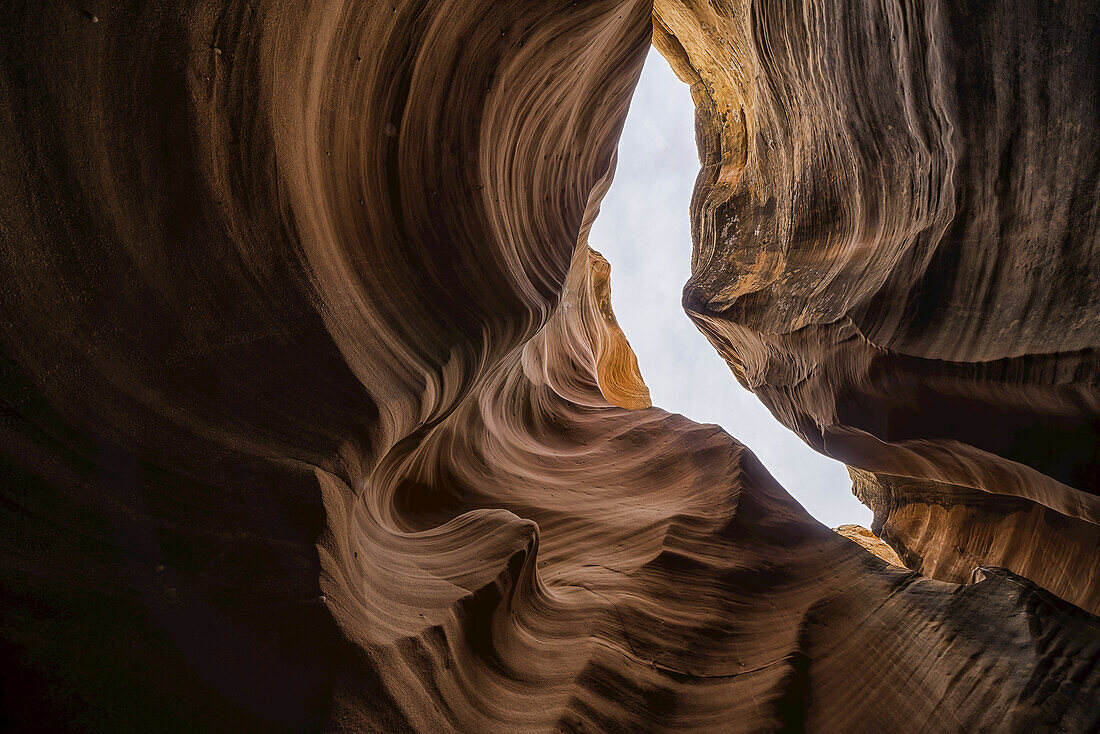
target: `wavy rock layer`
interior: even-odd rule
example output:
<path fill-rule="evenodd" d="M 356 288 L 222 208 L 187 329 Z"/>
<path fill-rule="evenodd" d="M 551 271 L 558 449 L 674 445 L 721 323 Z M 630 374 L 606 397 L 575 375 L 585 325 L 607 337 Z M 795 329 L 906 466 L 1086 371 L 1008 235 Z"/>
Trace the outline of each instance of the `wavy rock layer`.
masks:
<path fill-rule="evenodd" d="M 332 1 L 311 3 L 251 2 L 183 9 L 163 4 L 15 7 L 3 27 L 0 87 L 7 155 L 0 160 L 2 342 L 0 624 L 4 724 L 19 730 L 663 731 L 900 730 L 919 722 L 930 731 L 1098 727 L 1100 622 L 1010 571 L 986 569 L 964 586 L 889 565 L 815 522 L 771 478 L 751 453 L 721 430 L 654 409 L 609 307 L 609 267 L 585 242 L 610 176 L 615 144 L 651 33 L 649 2 L 423 2 L 380 4 Z"/>
<path fill-rule="evenodd" d="M 685 307 L 747 386 L 811 446 L 869 474 L 891 490 L 858 492 L 880 518 L 877 525 L 905 558 L 924 558 L 921 571 L 956 581 L 977 564 L 1005 565 L 1055 589 L 1063 597 L 1097 612 L 1096 558 L 1100 545 L 1100 359 L 1100 233 L 1098 223 L 1100 53 L 1092 39 L 1100 29 L 1100 11 L 1094 3 L 983 2 L 858 3 L 768 2 L 701 3 L 658 0 L 655 41 L 693 90 L 699 109 L 699 143 L 704 163 L 692 205 L 696 236 L 692 278 L 683 291 Z"/>

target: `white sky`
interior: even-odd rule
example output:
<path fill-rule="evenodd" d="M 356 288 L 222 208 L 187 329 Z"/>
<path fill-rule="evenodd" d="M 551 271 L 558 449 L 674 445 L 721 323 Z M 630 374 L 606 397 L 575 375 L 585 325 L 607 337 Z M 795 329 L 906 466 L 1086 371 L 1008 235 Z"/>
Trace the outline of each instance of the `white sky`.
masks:
<path fill-rule="evenodd" d="M 635 352 L 654 404 L 702 423 L 716 423 L 751 449 L 783 486 L 815 517 L 832 528 L 849 522 L 869 526 L 873 514 L 851 494 L 851 483 L 844 465 L 818 454 L 777 421 L 758 399 L 738 383 L 724 361 L 688 318 L 681 306 L 681 290 L 690 275 L 689 201 L 699 167 L 694 137 L 694 108 L 687 85 L 679 81 L 659 53 L 651 48 L 619 143 L 617 172 L 590 235 L 590 244 L 612 263 L 611 289 L 614 312 Z"/>

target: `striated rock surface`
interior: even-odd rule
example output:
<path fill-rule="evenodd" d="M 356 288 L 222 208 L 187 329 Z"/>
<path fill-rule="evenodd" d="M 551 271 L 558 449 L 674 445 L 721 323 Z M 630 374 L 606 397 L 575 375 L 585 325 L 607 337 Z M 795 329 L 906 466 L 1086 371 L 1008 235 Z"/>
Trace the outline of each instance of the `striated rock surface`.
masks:
<path fill-rule="evenodd" d="M 692 278 L 683 291 L 685 308 L 730 364 L 736 377 L 811 446 L 861 471 L 857 494 L 877 512 L 876 529 L 923 572 L 959 581 L 977 564 L 1005 565 L 1096 612 L 1100 468 L 1100 233 L 1098 223 L 1100 53 L 1092 40 L 1100 29 L 1100 11 L 1095 3 L 984 2 L 930 0 L 916 3 L 680 2 L 658 0 L 655 41 L 695 93 L 702 167 L 692 206 L 695 243 Z"/>
<path fill-rule="evenodd" d="M 1011 569 L 1094 614 L 1100 612 L 1100 570 L 1092 560 L 1100 556 L 1100 542 L 1095 524 L 1067 517 L 1042 506 L 1013 497 L 986 493 L 973 489 L 908 478 L 875 475 L 850 468 L 855 495 L 875 510 L 874 532 L 900 553 L 905 565 L 931 577 L 966 583 L 975 567 L 992 563 Z"/>
<path fill-rule="evenodd" d="M 0 125 L 8 147 L 0 162 L 0 468 L 0 692 L 4 727 L 19 731 L 875 731 L 1086 730 L 1100 726 L 1100 621 L 1016 573 L 987 566 L 961 584 L 890 565 L 811 519 L 743 446 L 722 431 L 654 408 L 609 306 L 609 265 L 585 241 L 613 168 L 615 144 L 651 34 L 651 4 L 641 2 L 326 2 L 50 5 L 16 3 L 0 32 Z M 723 36 L 741 54 L 760 42 L 761 20 L 797 15 L 717 3 L 658 7 L 658 43 L 681 37 L 684 57 L 709 46 L 713 25 L 694 37 L 690 18 L 757 24 Z M 794 78 L 816 54 L 787 44 L 788 59 L 745 67 L 718 85 L 694 80 L 704 142 L 726 145 L 745 113 L 728 101 L 709 113 L 705 95 Z M 1045 483 L 1008 494 L 1091 523 L 1086 489 L 1032 467 Z M 696 202 L 717 196 L 707 177 L 717 172 L 736 193 L 753 133 L 738 152 L 708 153 Z M 728 358 L 767 341 L 733 320 L 695 311 Z M 798 333 L 823 354 L 843 355 L 831 321 Z M 1022 344 L 1064 351 L 1086 332 L 1043 337 L 1037 316 Z M 761 227 L 781 227 L 789 209 L 744 210 Z M 816 185 L 850 174 L 840 162 L 804 173 Z M 735 291 L 747 254 L 713 275 Z M 863 304 L 863 314 L 897 317 L 889 298 Z M 698 234 L 725 220 L 696 206 Z M 1055 378 L 1073 365 L 1065 355 L 1052 357 Z M 957 462 L 979 465 L 958 439 Z M 1071 387 L 1082 396 L 1083 351 Z M 855 104 L 834 119 L 863 119 Z M 884 202 L 883 218 L 908 200 Z"/>

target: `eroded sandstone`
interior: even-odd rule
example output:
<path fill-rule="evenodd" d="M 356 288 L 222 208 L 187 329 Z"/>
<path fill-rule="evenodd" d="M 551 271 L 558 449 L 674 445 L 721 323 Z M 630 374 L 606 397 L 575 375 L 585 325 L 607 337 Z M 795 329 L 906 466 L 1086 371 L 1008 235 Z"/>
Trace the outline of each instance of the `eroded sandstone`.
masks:
<path fill-rule="evenodd" d="M 897 6 L 872 4 L 655 2 L 655 41 L 696 96 L 702 169 L 692 205 L 695 240 L 692 277 L 684 291 L 684 306 L 744 384 L 809 445 L 896 489 L 856 492 L 873 507 L 897 549 L 937 578 L 960 580 L 976 565 L 1006 565 L 1096 612 L 1096 560 L 1099 549 L 1100 417 L 1100 234 L 1097 229 L 1097 49 L 1088 39 L 1100 28 L 1100 15 L 1093 3 L 1072 3 L 1053 14 L 1046 3 L 929 2 Z"/>
<path fill-rule="evenodd" d="M 696 731 L 1086 730 L 1098 726 L 1098 619 L 1016 573 L 986 566 L 960 584 L 889 564 L 814 521 L 729 434 L 654 408 L 608 305 L 609 267 L 585 242 L 610 177 L 618 133 L 652 32 L 649 2 L 336 2 L 13 7 L 1 31 L 4 155 L 0 160 L 2 342 L 0 624 L 4 724 L 15 730 Z M 1002 111 L 997 83 L 961 63 L 984 53 L 1005 68 L 1031 69 L 1031 56 L 1008 63 L 1007 48 L 1038 48 L 1050 64 L 1002 81 L 1017 96 L 1020 150 L 1079 161 L 1060 176 L 1076 193 L 1047 197 L 1048 216 L 1030 262 L 1048 265 L 1051 251 L 1086 268 L 1095 199 L 1087 199 L 1091 128 L 1069 135 L 1092 93 L 1080 74 L 1076 104 L 1053 92 L 1045 102 L 1062 116 L 1039 117 L 1032 80 L 1068 79 L 1089 60 L 1089 14 L 1071 23 L 1019 1 L 988 10 L 922 5 L 899 41 L 892 10 L 858 4 L 796 37 L 788 24 L 818 17 L 783 6 L 657 2 L 658 45 L 684 76 L 693 63 L 704 163 L 693 214 L 700 243 L 687 305 L 738 373 L 790 425 L 812 441 L 821 415 L 819 447 L 873 472 L 930 466 L 920 479 L 1007 477 L 1003 493 L 1094 525 L 1083 417 L 1090 405 L 1092 289 L 1042 267 L 966 276 L 989 285 L 990 305 L 967 322 L 968 291 L 928 285 L 948 266 L 932 240 L 961 169 L 932 146 L 872 143 L 895 114 L 920 141 L 943 141 L 952 106 L 927 108 L 953 74 Z M 994 404 L 1004 432 L 1057 412 L 1072 451 L 1043 459 L 1030 447 L 965 441 L 949 419 Z M 782 101 L 783 93 L 821 94 L 820 80 L 890 90 L 900 77 L 912 93 L 904 111 L 858 98 Z M 893 166 L 924 161 L 907 179 L 884 179 L 883 201 L 863 206 L 871 172 L 894 168 L 862 161 L 885 149 Z M 969 400 L 932 410 L 903 386 L 937 386 Z M 910 306 L 947 294 L 948 315 L 905 323 Z M 1039 214 L 1025 207 L 1002 238 L 1009 255 Z M 904 49 L 905 75 L 866 61 L 884 49 Z M 1008 281 L 1035 295 L 1025 315 L 1003 288 Z M 744 62 L 719 80 L 711 76 L 730 48 Z M 808 189 L 834 194 L 810 209 L 792 202 Z M 1013 162 L 1007 190 L 1018 206 L 1026 188 Z M 895 434 L 869 431 L 885 404 Z M 795 136 L 792 112 L 822 112 Z M 842 129 L 861 145 L 836 158 Z M 745 248 L 757 225 L 770 239 Z M 1025 175 L 1050 176 L 1037 157 Z M 904 262 L 931 257 L 919 275 Z"/>

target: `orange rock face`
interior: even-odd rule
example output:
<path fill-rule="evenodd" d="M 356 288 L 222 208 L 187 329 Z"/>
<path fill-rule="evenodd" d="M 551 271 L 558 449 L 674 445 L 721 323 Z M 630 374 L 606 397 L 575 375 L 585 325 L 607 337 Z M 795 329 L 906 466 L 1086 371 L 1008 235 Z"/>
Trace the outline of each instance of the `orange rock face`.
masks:
<path fill-rule="evenodd" d="M 834 529 L 836 533 L 856 543 L 881 559 L 894 566 L 903 567 L 904 563 L 892 548 L 869 530 L 859 525 L 845 524 Z"/>
<path fill-rule="evenodd" d="M 3 725 L 15 731 L 876 731 L 1087 730 L 1100 725 L 1100 622 L 1081 605 L 1094 498 L 1089 482 L 1090 283 L 1050 269 L 1053 253 L 1087 274 L 1095 129 L 1065 128 L 1092 100 L 1090 15 L 1049 17 L 1023 2 L 967 10 L 931 3 L 905 20 L 858 2 L 835 21 L 771 4 L 683 3 L 643 2 L 252 2 L 185 7 L 159 3 L 88 7 L 15 5 L 0 32 L 4 156 L 0 157 L 0 432 L 0 672 Z M 698 247 L 686 304 L 737 372 L 790 425 L 826 450 L 872 472 L 969 486 L 967 511 L 931 520 L 959 534 L 987 522 L 972 557 L 1001 553 L 1013 572 L 987 566 L 967 577 L 938 538 L 925 575 L 887 563 L 813 520 L 732 436 L 654 407 L 609 305 L 609 265 L 586 245 L 639 69 L 652 34 L 694 90 L 705 159 L 693 213 Z M 990 477 L 1006 480 L 1000 492 L 1085 524 L 1064 555 L 1066 584 L 1029 571 L 1054 536 L 1036 523 L 1002 544 Z M 974 110 L 960 113 L 963 92 L 1017 127 L 981 140 L 1008 161 L 987 199 L 960 196 L 990 172 L 959 152 L 977 136 Z M 900 549 L 930 545 L 906 518 L 916 496 L 902 486 L 875 525 Z M 1023 427 L 1060 410 L 1068 455 L 1039 457 Z M 988 218 L 1003 194 L 1016 203 L 1000 237 L 973 242 L 963 210 Z M 949 257 L 932 236 L 959 226 L 954 248 L 1004 247 L 1004 264 Z M 976 303 L 959 278 L 935 282 L 956 259 L 990 291 Z M 999 409 L 989 443 L 967 442 L 972 420 L 988 423 Z M 1061 150 L 1060 196 L 1041 188 Z M 925 299 L 940 299 L 957 320 L 933 316 Z M 882 124 L 901 126 L 913 140 L 879 136 Z M 887 494 L 868 485 L 869 503 L 880 511 Z M 995 441 L 1019 428 L 1020 447 Z"/>

